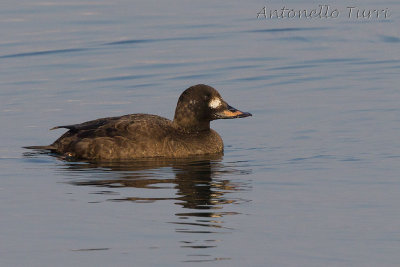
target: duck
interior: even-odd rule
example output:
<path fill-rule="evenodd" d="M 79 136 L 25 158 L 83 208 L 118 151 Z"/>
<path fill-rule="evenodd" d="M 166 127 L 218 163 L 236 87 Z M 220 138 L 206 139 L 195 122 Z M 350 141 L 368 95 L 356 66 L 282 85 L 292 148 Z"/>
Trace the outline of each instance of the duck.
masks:
<path fill-rule="evenodd" d="M 100 161 L 129 160 L 158 157 L 169 158 L 181 158 L 223 153 L 224 147 L 223 141 L 220 135 L 210 127 L 210 122 L 219 119 L 232 119 L 253 116 L 248 112 L 243 112 L 229 105 L 213 87 L 203 84 L 199 84 L 190 87 L 183 92 L 178 99 L 173 120 L 156 115 L 139 113 L 113 117 L 101 118 L 77 124 L 57 126 L 49 130 L 64 128 L 69 130 L 50 145 L 44 146 L 26 146 L 27 149 L 47 150 L 64 156 L 69 159 L 76 159 Z"/>

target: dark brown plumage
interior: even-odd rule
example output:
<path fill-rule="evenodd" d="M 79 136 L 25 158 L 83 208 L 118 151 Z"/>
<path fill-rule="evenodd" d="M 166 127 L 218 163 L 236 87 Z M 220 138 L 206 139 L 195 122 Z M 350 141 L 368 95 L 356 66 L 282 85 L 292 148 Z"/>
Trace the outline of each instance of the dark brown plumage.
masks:
<path fill-rule="evenodd" d="M 96 160 L 122 160 L 149 157 L 185 157 L 199 155 L 223 153 L 223 142 L 219 134 L 210 128 L 210 120 L 236 118 L 251 116 L 251 114 L 237 110 L 229 106 L 215 89 L 209 86 L 200 84 L 191 87 L 184 91 L 179 98 L 175 112 L 174 121 L 159 116 L 146 114 L 133 114 L 117 117 L 103 118 L 74 125 L 58 126 L 51 129 L 66 128 L 70 130 L 48 146 L 33 146 L 25 148 L 38 149 L 46 149 L 66 156 L 70 158 Z"/>

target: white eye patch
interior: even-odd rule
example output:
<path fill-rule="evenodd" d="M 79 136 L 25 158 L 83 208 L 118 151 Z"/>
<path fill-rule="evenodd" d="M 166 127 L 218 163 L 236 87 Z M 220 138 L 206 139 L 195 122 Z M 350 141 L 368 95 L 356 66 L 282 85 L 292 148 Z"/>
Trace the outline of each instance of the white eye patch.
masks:
<path fill-rule="evenodd" d="M 209 107 L 213 109 L 214 109 L 218 108 L 221 104 L 221 102 L 220 98 L 216 98 L 218 97 L 214 98 L 209 102 Z"/>

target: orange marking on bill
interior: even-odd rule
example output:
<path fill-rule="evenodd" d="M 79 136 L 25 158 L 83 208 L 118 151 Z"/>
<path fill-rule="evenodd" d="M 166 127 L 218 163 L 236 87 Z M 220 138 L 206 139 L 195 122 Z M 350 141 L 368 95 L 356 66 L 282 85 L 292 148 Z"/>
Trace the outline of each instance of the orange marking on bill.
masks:
<path fill-rule="evenodd" d="M 238 110 L 234 112 L 227 110 L 225 110 L 223 111 L 224 115 L 225 115 L 229 117 L 232 117 L 243 114 L 242 112 Z"/>

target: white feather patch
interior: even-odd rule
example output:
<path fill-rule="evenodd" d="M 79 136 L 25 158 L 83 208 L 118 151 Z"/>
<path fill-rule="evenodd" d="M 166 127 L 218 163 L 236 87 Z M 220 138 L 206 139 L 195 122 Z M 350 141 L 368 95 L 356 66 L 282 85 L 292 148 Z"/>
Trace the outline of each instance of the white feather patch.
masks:
<path fill-rule="evenodd" d="M 218 108 L 221 104 L 221 102 L 220 98 L 213 98 L 209 103 L 209 107 L 214 109 Z"/>

